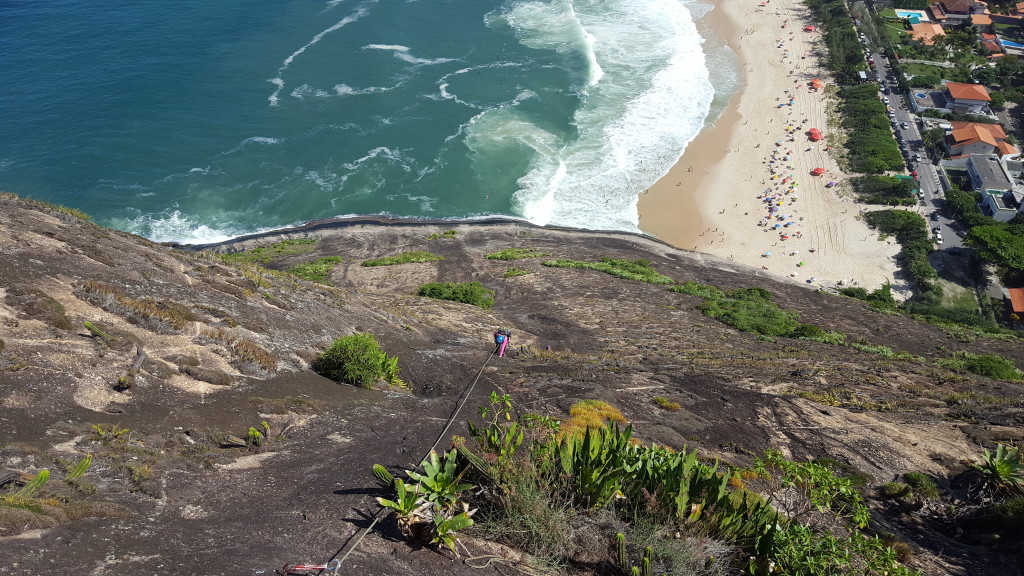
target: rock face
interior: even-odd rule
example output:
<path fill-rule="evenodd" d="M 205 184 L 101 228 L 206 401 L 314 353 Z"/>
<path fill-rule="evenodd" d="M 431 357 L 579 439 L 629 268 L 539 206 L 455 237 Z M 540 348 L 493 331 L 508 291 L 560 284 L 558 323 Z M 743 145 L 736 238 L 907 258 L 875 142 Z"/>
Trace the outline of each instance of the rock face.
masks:
<path fill-rule="evenodd" d="M 960 341 L 934 326 L 869 310 L 861 302 L 776 281 L 757 272 L 635 236 L 539 228 L 517 223 L 387 225 L 355 222 L 317 225 L 213 247 L 219 252 L 237 251 L 292 238 L 316 239 L 307 252 L 276 255 L 261 268 L 230 265 L 213 253 L 176 249 L 89 224 L 57 210 L 0 196 L 0 470 L 55 471 L 48 488 L 56 499 L 44 514 L 0 506 L 1 575 L 61 569 L 80 574 L 268 574 L 285 562 L 324 561 L 367 525 L 376 508 L 370 465 L 412 468 L 437 436 L 462 391 L 483 366 L 481 379 L 449 434 L 465 434 L 464 423 L 492 390 L 510 394 L 521 409 L 558 417 L 580 398 L 603 399 L 622 410 L 640 437 L 741 465 L 771 446 L 796 459 L 827 457 L 858 469 L 876 487 L 907 471 L 925 471 L 943 482 L 993 441 L 1022 440 L 1022 386 L 951 371 L 935 363 L 958 350 L 999 353 L 1024 366 L 1024 346 L 996 340 Z M 603 257 L 650 260 L 654 269 L 678 282 L 693 281 L 722 289 L 761 286 L 803 322 L 918 357 L 903 361 L 848 347 L 788 338 L 760 339 L 703 316 L 699 298 L 596 271 L 542 267 L 544 258 L 598 261 Z M 916 549 L 915 563 L 931 574 L 1012 574 L 1011 562 L 988 547 L 965 545 L 924 516 L 904 515 L 868 491 L 877 521 Z M 369 331 L 399 363 L 412 394 L 358 389 L 323 379 L 309 369 L 310 362 L 338 336 Z M 411 548 L 386 532 L 368 537 L 346 562 L 346 571 L 363 574 L 479 573 L 443 555 Z M 477 281 L 497 292 L 491 310 L 415 296 L 420 283 Z M 273 271 L 325 256 L 342 256 L 325 286 Z M 363 268 L 362 260 L 422 249 L 445 257 L 437 262 Z M 490 358 L 492 333 L 499 325 L 513 328 L 511 354 Z M 483 257 L 506 248 L 532 249 L 548 256 L 507 262 Z M 96 461 L 79 482 L 59 480 L 89 452 Z M 243 448 L 250 427 L 265 433 L 263 446 Z M 656 407 L 656 395 L 681 404 L 679 412 Z M 505 277 L 511 265 L 530 274 Z"/>

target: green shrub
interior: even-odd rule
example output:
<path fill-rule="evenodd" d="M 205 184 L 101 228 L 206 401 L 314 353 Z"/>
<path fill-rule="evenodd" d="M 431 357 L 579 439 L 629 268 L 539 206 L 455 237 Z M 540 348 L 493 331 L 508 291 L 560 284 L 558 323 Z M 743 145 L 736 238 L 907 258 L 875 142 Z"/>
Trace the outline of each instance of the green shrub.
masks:
<path fill-rule="evenodd" d="M 669 287 L 668 290 L 679 293 L 687 294 L 705 299 L 716 299 L 724 297 L 724 293 L 716 287 L 697 283 L 692 281 L 688 281 L 682 284 Z"/>
<path fill-rule="evenodd" d="M 796 313 L 780 308 L 770 302 L 770 294 L 762 288 L 755 287 L 735 290 L 729 293 L 726 298 L 705 300 L 700 306 L 700 310 L 705 314 L 741 331 L 772 337 L 791 335 L 800 325 Z"/>
<path fill-rule="evenodd" d="M 296 239 L 287 239 L 268 245 L 258 247 L 243 251 L 217 255 L 222 261 L 240 264 L 267 264 L 277 258 L 292 255 L 309 253 L 314 250 L 317 240 L 309 238 L 298 238 Z"/>
<path fill-rule="evenodd" d="M 681 404 L 672 401 L 665 397 L 661 396 L 656 396 L 653 400 L 656 405 L 660 408 L 670 411 L 677 411 L 681 410 Z"/>
<path fill-rule="evenodd" d="M 921 472 L 908 472 L 903 475 L 903 478 L 912 491 L 914 495 L 920 498 L 928 500 L 933 499 L 938 497 L 938 489 L 934 481 L 928 475 Z"/>
<path fill-rule="evenodd" d="M 418 290 L 418 295 L 437 299 L 446 300 L 475 305 L 486 309 L 493 306 L 495 291 L 484 288 L 479 282 L 451 283 L 432 282 L 421 285 Z"/>
<path fill-rule="evenodd" d="M 449 229 L 441 233 L 434 233 L 428 236 L 427 240 L 446 239 L 451 239 L 456 237 L 457 231 L 453 229 Z"/>
<path fill-rule="evenodd" d="M 523 249 L 509 248 L 490 253 L 484 256 L 488 259 L 499 260 L 511 260 L 543 257 L 548 254 L 531 249 Z"/>
<path fill-rule="evenodd" d="M 888 176 L 866 175 L 850 179 L 859 202 L 871 204 L 878 204 L 894 206 L 907 206 L 916 205 L 918 200 L 914 193 L 918 187 L 913 180 Z"/>
<path fill-rule="evenodd" d="M 670 284 L 675 283 L 672 279 L 658 273 L 653 269 L 649 260 L 642 259 L 632 260 L 618 260 L 605 257 L 599 262 L 586 262 L 562 259 L 542 262 L 544 266 L 560 268 L 571 268 L 597 270 L 619 278 L 657 284 Z"/>
<path fill-rule="evenodd" d="M 995 379 L 1010 380 L 1021 380 L 1024 375 L 1011 360 L 996 354 L 976 354 L 965 351 L 959 351 L 951 358 L 938 360 L 939 365 L 956 370 L 965 370 L 983 376 Z"/>
<path fill-rule="evenodd" d="M 364 333 L 358 333 L 339 338 L 313 362 L 313 369 L 319 374 L 337 382 L 344 382 L 369 389 L 382 380 L 392 385 L 401 386 L 405 384 L 399 379 L 398 357 L 390 357 L 380 349 L 378 342 L 372 334 Z"/>
<path fill-rule="evenodd" d="M 995 511 L 1001 518 L 1013 521 L 1020 522 L 1024 521 L 1024 496 L 1017 496 L 1000 503 L 995 506 Z"/>
<path fill-rule="evenodd" d="M 395 265 L 409 263 L 423 263 L 441 261 L 445 257 L 425 251 L 407 251 L 394 256 L 384 257 L 376 259 L 365 260 L 361 265 L 366 267 L 385 266 Z"/>
<path fill-rule="evenodd" d="M 521 276 L 528 275 L 532 273 L 530 270 L 518 268 L 513 266 L 506 269 L 502 275 L 503 278 L 509 278 Z"/>
<path fill-rule="evenodd" d="M 900 482 L 889 482 L 881 485 L 880 492 L 884 497 L 892 499 L 900 499 L 909 496 L 911 492 L 911 487 L 904 483 Z"/>
<path fill-rule="evenodd" d="M 934 247 L 933 242 L 928 232 L 927 223 L 918 213 L 904 210 L 881 210 L 867 213 L 863 217 L 867 224 L 885 234 L 893 234 L 902 247 L 898 258 L 906 271 L 910 274 L 914 281 L 919 295 L 926 293 L 936 293 L 936 288 L 933 281 L 939 277 L 927 258 Z M 885 294 L 879 294 L 876 301 L 885 301 Z"/>
<path fill-rule="evenodd" d="M 335 266 L 343 260 L 340 256 L 326 256 L 310 262 L 300 263 L 288 269 L 287 272 L 313 282 L 324 284 L 330 284 L 328 279 Z"/>

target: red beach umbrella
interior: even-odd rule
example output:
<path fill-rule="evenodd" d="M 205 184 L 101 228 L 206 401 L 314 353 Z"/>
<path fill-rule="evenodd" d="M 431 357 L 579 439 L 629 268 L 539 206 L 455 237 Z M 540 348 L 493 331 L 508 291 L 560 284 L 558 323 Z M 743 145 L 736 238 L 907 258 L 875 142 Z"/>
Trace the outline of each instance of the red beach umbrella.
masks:
<path fill-rule="evenodd" d="M 812 169 L 811 173 L 816 176 L 820 176 L 824 174 L 826 172 L 824 168 L 819 167 Z"/>

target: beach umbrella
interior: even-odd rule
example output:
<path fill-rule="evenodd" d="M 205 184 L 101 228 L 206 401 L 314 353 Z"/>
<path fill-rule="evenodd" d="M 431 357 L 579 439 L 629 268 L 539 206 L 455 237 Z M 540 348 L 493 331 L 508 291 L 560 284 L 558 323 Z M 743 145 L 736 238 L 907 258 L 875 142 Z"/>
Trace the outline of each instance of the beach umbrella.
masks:
<path fill-rule="evenodd" d="M 823 137 L 823 135 L 819 132 L 813 132 L 809 134 L 809 138 L 810 140 L 815 142 L 820 141 Z"/>
<path fill-rule="evenodd" d="M 811 172 L 813 175 L 820 176 L 824 174 L 826 172 L 824 168 L 818 167 L 814 168 Z"/>
<path fill-rule="evenodd" d="M 815 31 L 815 26 L 809 25 L 808 25 L 804 27 L 804 31 L 808 32 L 812 32 Z"/>
<path fill-rule="evenodd" d="M 805 265 L 805 262 L 802 261 L 798 263 L 798 267 L 799 266 L 801 267 Z"/>

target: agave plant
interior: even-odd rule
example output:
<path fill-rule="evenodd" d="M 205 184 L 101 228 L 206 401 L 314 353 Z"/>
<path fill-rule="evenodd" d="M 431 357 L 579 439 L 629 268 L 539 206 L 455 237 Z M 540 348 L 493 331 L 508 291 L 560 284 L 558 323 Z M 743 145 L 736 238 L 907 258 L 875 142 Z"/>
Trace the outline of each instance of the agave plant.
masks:
<path fill-rule="evenodd" d="M 998 444 L 995 452 L 984 449 L 982 457 L 982 464 L 972 466 L 982 477 L 983 489 L 988 490 L 992 495 L 1012 493 L 1024 493 L 1024 460 L 1020 453 L 1019 448 Z"/>
<path fill-rule="evenodd" d="M 433 450 L 427 460 L 422 461 L 423 474 L 412 471 L 407 472 L 409 478 L 417 482 L 421 488 L 424 498 L 428 501 L 436 504 L 443 510 L 453 510 L 459 499 L 460 493 L 473 485 L 460 483 L 461 474 L 457 474 L 457 452 L 453 450 L 444 454 L 443 459 Z"/>

